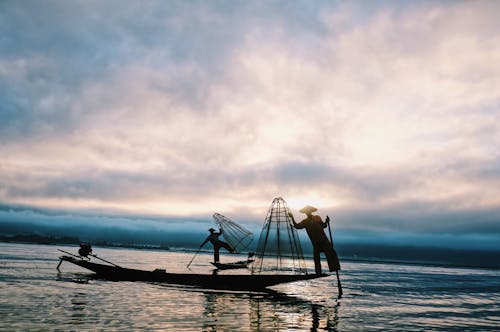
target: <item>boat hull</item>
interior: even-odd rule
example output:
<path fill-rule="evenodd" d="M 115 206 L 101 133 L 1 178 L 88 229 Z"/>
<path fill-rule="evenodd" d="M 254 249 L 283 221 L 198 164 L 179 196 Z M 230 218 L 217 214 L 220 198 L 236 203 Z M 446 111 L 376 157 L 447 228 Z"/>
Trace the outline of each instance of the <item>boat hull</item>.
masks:
<path fill-rule="evenodd" d="M 126 268 L 115 266 L 96 263 L 68 256 L 60 256 L 61 261 L 66 261 L 95 272 L 98 277 L 108 280 L 115 281 L 135 281 L 158 282 L 173 284 L 194 286 L 202 288 L 213 289 L 247 291 L 265 291 L 267 287 L 283 283 L 314 279 L 327 276 L 329 275 L 303 274 L 299 275 L 289 274 L 206 274 L 184 273 L 171 273 L 160 270 L 150 271 Z"/>
<path fill-rule="evenodd" d="M 237 269 L 241 269 L 248 268 L 248 266 L 249 262 L 245 261 L 241 262 L 229 263 L 216 263 L 212 262 L 210 263 L 218 269 L 221 270 Z M 249 261 L 252 262 L 254 261 Z"/>

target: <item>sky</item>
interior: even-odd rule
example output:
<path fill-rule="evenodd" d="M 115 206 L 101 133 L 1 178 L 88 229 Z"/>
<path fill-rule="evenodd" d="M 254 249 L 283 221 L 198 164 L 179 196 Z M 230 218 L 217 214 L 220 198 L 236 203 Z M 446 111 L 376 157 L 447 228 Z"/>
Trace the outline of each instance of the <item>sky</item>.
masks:
<path fill-rule="evenodd" d="M 496 1 L 63 1 L 7 1 L 0 1 L 0 218 L 5 221 L 45 220 L 46 211 L 58 211 L 61 216 L 80 214 L 79 221 L 93 226 L 109 222 L 106 215 L 119 215 L 135 227 L 138 219 L 130 216 L 154 216 L 154 225 L 183 225 L 179 220 L 209 220 L 215 211 L 247 224 L 261 225 L 274 197 L 283 197 L 299 220 L 299 209 L 306 204 L 317 206 L 319 215 L 332 217 L 338 236 L 347 241 L 381 241 L 500 248 L 500 3 Z M 50 222 L 72 223 L 73 219 L 63 217 Z"/>

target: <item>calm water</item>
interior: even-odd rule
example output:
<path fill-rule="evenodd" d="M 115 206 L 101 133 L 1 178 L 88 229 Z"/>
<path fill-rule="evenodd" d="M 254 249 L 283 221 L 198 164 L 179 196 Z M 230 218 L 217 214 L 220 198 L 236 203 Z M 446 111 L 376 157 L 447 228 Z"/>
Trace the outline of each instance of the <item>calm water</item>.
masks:
<path fill-rule="evenodd" d="M 56 269 L 60 249 L 76 252 L 76 248 L 58 246 L 30 245 L 0 243 L 0 331 L 138 331 L 142 330 L 163 331 L 308 331 L 312 330 L 355 331 L 391 330 L 398 331 L 487 331 L 500 330 L 500 271 L 473 269 L 443 268 L 421 266 L 344 262 L 341 274 L 345 296 L 337 301 L 337 289 L 334 277 L 305 282 L 276 286 L 277 294 L 252 294 L 196 290 L 159 284 L 138 282 L 113 282 L 89 279 L 89 272 L 64 261 L 59 274 Z M 187 272 L 184 268 L 192 257 L 192 253 L 143 251 L 137 250 L 94 248 L 94 254 L 124 266 L 145 269 L 164 268 L 172 272 Z M 210 272 L 210 255 L 202 254 L 195 259 L 192 270 L 196 272 Z M 222 260 L 235 261 L 243 257 L 222 256 Z"/>

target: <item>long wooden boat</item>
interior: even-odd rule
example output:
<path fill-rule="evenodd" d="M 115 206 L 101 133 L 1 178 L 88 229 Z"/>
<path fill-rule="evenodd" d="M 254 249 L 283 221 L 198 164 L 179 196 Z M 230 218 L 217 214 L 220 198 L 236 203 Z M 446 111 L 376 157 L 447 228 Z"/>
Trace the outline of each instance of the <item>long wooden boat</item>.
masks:
<path fill-rule="evenodd" d="M 157 270 L 151 271 L 127 268 L 104 264 L 95 263 L 88 260 L 69 256 L 61 256 L 59 260 L 69 262 L 96 273 L 96 276 L 107 280 L 116 281 L 135 281 L 162 282 L 171 284 L 195 286 L 202 288 L 222 290 L 253 291 L 266 291 L 267 287 L 279 284 L 305 280 L 309 280 L 329 276 L 325 274 L 320 275 L 312 274 L 206 274 L 184 273 L 170 273 L 163 270 Z"/>
<path fill-rule="evenodd" d="M 251 260 L 247 261 L 242 261 L 230 263 L 221 263 L 209 262 L 218 269 L 221 270 L 237 269 L 241 269 L 248 268 L 248 265 L 254 260 Z"/>

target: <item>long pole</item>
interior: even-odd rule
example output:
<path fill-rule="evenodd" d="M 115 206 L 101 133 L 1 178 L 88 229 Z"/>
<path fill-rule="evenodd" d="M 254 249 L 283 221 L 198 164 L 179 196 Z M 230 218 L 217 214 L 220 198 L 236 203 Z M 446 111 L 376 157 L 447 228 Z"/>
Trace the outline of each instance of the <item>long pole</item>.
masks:
<path fill-rule="evenodd" d="M 96 255 L 92 254 L 89 254 L 89 256 L 91 256 L 105 262 L 110 264 L 116 267 L 120 267 L 120 266 L 116 264 L 101 258 Z M 63 250 L 59 249 L 58 250 L 62 252 L 70 255 L 77 258 L 81 259 L 85 258 L 88 259 L 87 257 L 78 256 Z M 59 269 L 60 264 L 61 266 L 62 259 L 57 267 L 58 271 Z"/>
<path fill-rule="evenodd" d="M 68 254 L 74 257 L 81 259 L 83 257 L 75 255 L 66 251 L 59 249 L 57 250 L 60 251 L 64 253 Z"/>
<path fill-rule="evenodd" d="M 338 289 L 339 293 L 338 297 L 341 298 L 343 294 L 342 288 L 341 284 L 338 270 L 336 270 L 336 274 L 338 283 Z M 334 249 L 333 242 L 332 234 L 331 229 L 330 220 L 328 216 L 327 215 L 328 221 L 328 226 L 330 241 L 333 249 Z"/>
<path fill-rule="evenodd" d="M 116 267 L 120 267 L 120 266 L 116 264 L 101 258 L 96 255 L 92 254 L 88 254 L 91 256 L 107 263 L 111 264 Z"/>
<path fill-rule="evenodd" d="M 186 267 L 187 268 L 189 269 L 189 267 L 195 258 L 202 248 L 204 246 L 200 246 L 199 248 L 194 255 Z"/>

